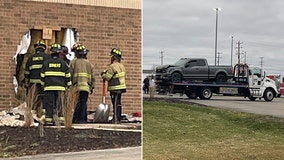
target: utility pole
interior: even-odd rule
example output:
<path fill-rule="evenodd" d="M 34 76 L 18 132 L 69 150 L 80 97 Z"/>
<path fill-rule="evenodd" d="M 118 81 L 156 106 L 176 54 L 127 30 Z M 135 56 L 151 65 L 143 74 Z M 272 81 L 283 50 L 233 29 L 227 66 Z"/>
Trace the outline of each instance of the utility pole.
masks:
<path fill-rule="evenodd" d="M 217 55 L 217 63 L 219 67 L 220 63 L 220 57 L 221 59 L 220 55 L 224 53 L 218 52 Z"/>
<path fill-rule="evenodd" d="M 238 65 L 240 65 L 240 50 L 241 46 L 240 45 L 244 43 L 239 41 L 237 43 L 237 49 L 238 61 Z"/>
<path fill-rule="evenodd" d="M 246 61 L 246 52 L 241 53 L 243 54 L 244 63 L 246 63 L 247 59 Z"/>
<path fill-rule="evenodd" d="M 161 57 L 160 55 L 161 61 L 161 65 L 163 65 L 163 60 L 164 56 L 163 53 L 165 52 L 161 51 L 160 50 Z"/>
<path fill-rule="evenodd" d="M 222 10 L 219 8 L 214 8 L 214 9 L 216 12 L 216 21 L 215 36 L 215 65 L 216 67 L 217 55 L 217 38 L 218 24 L 218 11 Z"/>
<path fill-rule="evenodd" d="M 231 36 L 232 40 L 231 41 L 231 66 L 233 66 L 232 62 L 233 64 L 233 36 Z"/>
<path fill-rule="evenodd" d="M 263 66 L 264 62 L 264 57 L 260 57 L 261 61 L 260 60 L 261 71 L 262 73 L 260 74 L 264 74 Z"/>
<path fill-rule="evenodd" d="M 264 61 L 264 57 L 260 57 L 261 61 L 260 59 L 260 65 L 262 69 L 263 67 Z"/>

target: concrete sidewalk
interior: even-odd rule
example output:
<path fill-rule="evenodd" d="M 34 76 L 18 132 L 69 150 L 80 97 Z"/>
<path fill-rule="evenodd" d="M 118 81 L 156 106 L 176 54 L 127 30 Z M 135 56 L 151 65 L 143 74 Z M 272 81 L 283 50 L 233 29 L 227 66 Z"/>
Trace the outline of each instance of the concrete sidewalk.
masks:
<path fill-rule="evenodd" d="M 66 153 L 46 154 L 20 157 L 10 158 L 5 158 L 2 160 L 9 160 L 13 159 L 20 160 L 102 160 L 100 159 L 107 160 L 142 160 L 142 148 L 140 145 L 139 147 L 135 147 L 121 148 L 116 149 L 96 150 L 89 151 L 75 152 Z"/>

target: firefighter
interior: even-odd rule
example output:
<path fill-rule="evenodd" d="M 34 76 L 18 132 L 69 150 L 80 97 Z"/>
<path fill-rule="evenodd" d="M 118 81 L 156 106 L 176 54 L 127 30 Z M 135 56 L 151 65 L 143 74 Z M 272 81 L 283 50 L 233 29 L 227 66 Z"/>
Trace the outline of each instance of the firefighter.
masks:
<path fill-rule="evenodd" d="M 66 58 L 68 57 L 66 57 L 69 53 L 68 47 L 67 47 L 64 45 L 62 45 L 62 53 L 61 51 L 60 56 L 69 66 L 70 60 Z"/>
<path fill-rule="evenodd" d="M 126 93 L 126 84 L 125 80 L 126 74 L 124 65 L 120 61 L 124 59 L 122 57 L 122 53 L 119 49 L 113 48 L 110 53 L 111 59 L 111 63 L 106 70 L 101 73 L 101 77 L 105 80 L 108 81 L 108 90 L 110 93 L 112 103 L 113 107 L 113 113 L 114 111 L 112 122 L 113 123 L 121 122 L 122 118 L 121 114 L 122 112 L 122 108 L 121 99 L 122 93 Z"/>
<path fill-rule="evenodd" d="M 50 50 L 51 52 L 50 58 L 45 61 L 42 68 L 41 73 L 41 79 L 43 83 L 43 87 L 45 93 L 43 101 L 44 107 L 46 110 L 46 116 L 45 120 L 46 124 L 54 124 L 54 122 L 60 122 L 64 123 L 64 118 L 62 113 L 62 109 L 60 97 L 61 92 L 64 92 L 70 85 L 71 87 L 71 79 L 70 70 L 68 64 L 58 55 L 62 52 L 62 48 L 60 44 L 54 43 L 52 45 Z M 59 121 L 57 121 L 53 118 L 57 118 L 57 116 Z"/>
<path fill-rule="evenodd" d="M 35 53 L 29 57 L 29 58 L 26 64 L 25 71 L 24 76 L 25 74 L 25 87 L 27 90 L 27 94 L 32 91 L 31 88 L 34 84 L 36 88 L 36 94 L 35 92 L 36 100 L 33 105 L 32 108 L 32 112 L 36 113 L 37 111 L 38 116 L 40 116 L 38 110 L 39 108 L 40 110 L 41 101 L 42 103 L 43 89 L 41 83 L 41 79 L 40 74 L 42 67 L 43 63 L 48 57 L 49 56 L 45 53 L 46 47 L 46 45 L 43 40 L 38 40 L 34 45 Z"/>
<path fill-rule="evenodd" d="M 77 90 L 79 94 L 79 98 L 76 106 L 73 118 L 73 123 L 86 123 L 87 121 L 87 101 L 90 93 L 91 95 L 95 86 L 95 77 L 94 66 L 87 58 L 88 51 L 85 46 L 75 44 L 73 48 L 74 53 L 75 51 L 75 56 L 76 58 L 71 61 L 70 64 L 70 71 L 73 85 L 76 86 Z"/>

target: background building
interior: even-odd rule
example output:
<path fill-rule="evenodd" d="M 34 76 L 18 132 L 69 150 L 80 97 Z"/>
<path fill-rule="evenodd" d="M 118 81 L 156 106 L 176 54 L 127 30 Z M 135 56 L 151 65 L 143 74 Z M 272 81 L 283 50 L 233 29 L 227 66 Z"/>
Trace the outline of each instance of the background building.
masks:
<path fill-rule="evenodd" d="M 102 99 L 102 80 L 99 73 L 103 71 L 110 62 L 109 52 L 114 47 L 120 48 L 123 54 L 127 75 L 127 90 L 122 99 L 124 109 L 122 113 L 129 113 L 136 112 L 141 110 L 141 101 L 142 49 L 142 15 L 141 8 L 142 4 L 141 0 L 0 0 L 0 18 L 1 16 L 0 31 L 0 110 L 6 109 L 17 106 L 23 100 L 21 95 L 15 94 L 13 82 L 13 77 L 16 73 L 16 65 L 13 58 L 17 51 L 17 47 L 21 42 L 23 36 L 27 31 L 31 31 L 31 45 L 24 57 L 25 60 L 33 51 L 33 44 L 39 39 L 44 39 L 49 47 L 54 42 L 62 43 L 66 28 L 72 29 L 75 33 L 80 42 L 84 44 L 90 51 L 87 58 L 95 65 L 96 73 L 97 71 L 95 92 L 89 97 L 89 110 L 95 110 Z M 108 95 L 107 100 L 107 104 L 111 105 L 110 97 Z M 20 88 L 21 74 L 19 73 L 19 90 Z M 21 73 L 24 66 L 20 66 Z"/>

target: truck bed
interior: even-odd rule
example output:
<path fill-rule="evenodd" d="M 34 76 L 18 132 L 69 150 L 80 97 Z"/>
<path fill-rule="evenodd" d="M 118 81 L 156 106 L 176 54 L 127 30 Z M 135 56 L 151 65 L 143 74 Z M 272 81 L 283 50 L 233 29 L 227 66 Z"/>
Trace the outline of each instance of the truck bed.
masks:
<path fill-rule="evenodd" d="M 212 87 L 221 87 L 238 88 L 246 88 L 249 86 L 246 84 L 240 83 L 236 84 L 238 83 L 222 82 L 189 82 L 183 81 L 185 82 L 177 83 L 172 83 L 173 86 L 198 86 L 203 87 L 207 86 Z"/>

